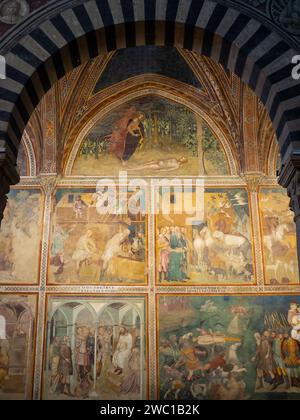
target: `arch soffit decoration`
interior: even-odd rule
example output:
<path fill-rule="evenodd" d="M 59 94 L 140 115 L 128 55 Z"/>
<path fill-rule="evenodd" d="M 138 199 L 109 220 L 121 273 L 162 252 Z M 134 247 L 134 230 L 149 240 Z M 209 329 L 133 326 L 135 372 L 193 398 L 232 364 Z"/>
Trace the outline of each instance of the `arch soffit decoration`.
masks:
<path fill-rule="evenodd" d="M 230 174 L 233 175 L 238 175 L 239 171 L 239 167 L 235 147 L 228 139 L 228 134 L 220 124 L 216 123 L 215 119 L 209 114 L 209 106 L 205 109 L 201 100 L 208 97 L 203 96 L 200 100 L 201 95 L 197 92 L 197 96 L 191 102 L 191 96 L 187 97 L 178 89 L 173 88 L 173 91 L 166 90 L 166 82 L 160 84 L 157 80 L 161 78 L 155 75 L 149 76 L 150 80 L 154 76 L 156 83 L 152 80 L 145 88 L 145 76 L 139 76 L 132 78 L 130 90 L 128 87 L 129 79 L 125 83 L 127 87 L 125 92 L 108 102 L 99 110 L 100 100 L 93 100 L 93 107 L 87 113 L 79 126 L 76 126 L 76 137 L 71 138 L 70 145 L 67 149 L 67 153 L 64 159 L 65 164 L 63 170 L 64 176 L 72 176 L 72 170 L 82 142 L 88 133 L 97 122 L 109 114 L 114 109 L 125 103 L 135 99 L 150 95 L 154 95 L 174 102 L 185 106 L 206 121 L 214 133 L 216 137 L 220 142 L 225 154 Z M 118 85 L 113 85 L 114 90 L 119 91 Z"/>
<path fill-rule="evenodd" d="M 279 150 L 279 146 L 277 141 L 276 140 L 275 136 L 273 136 L 269 147 L 269 151 L 267 155 L 266 163 L 265 168 L 266 166 L 267 175 L 271 176 L 273 177 L 277 175 L 277 166 Z"/>
<path fill-rule="evenodd" d="M 257 15 L 254 19 L 248 9 L 232 2 L 218 3 L 209 0 L 193 1 L 187 6 L 179 2 L 176 12 L 172 17 L 167 18 L 167 12 L 170 8 L 167 0 L 149 0 L 146 7 L 144 1 L 133 2 L 129 13 L 122 9 L 120 2 L 112 0 L 102 3 L 91 0 L 87 2 L 72 2 L 72 9 L 68 1 L 51 2 L 48 7 L 44 7 L 38 17 L 30 17 L 27 23 L 32 19 L 30 29 L 25 32 L 24 21 L 3 37 L 2 48 L 9 68 L 7 81 L 0 83 L 4 93 L 0 124 L 2 137 L 0 159 L 6 168 L 6 174 L 11 175 L 11 182 L 16 182 L 17 176 L 13 167 L 16 160 L 17 150 L 25 125 L 38 102 L 47 90 L 68 71 L 102 52 L 129 46 L 151 44 L 174 45 L 199 52 L 222 64 L 236 74 L 255 91 L 267 108 L 277 134 L 282 156 L 290 152 L 294 144 L 296 148 L 300 130 L 300 118 L 296 108 L 300 96 L 298 87 L 291 77 L 291 59 L 300 49 L 295 39 L 291 38 L 294 51 L 285 40 L 284 31 Z M 26 45 L 34 59 L 26 63 L 18 53 Z M 51 38 L 52 33 L 57 34 L 50 50 L 46 48 L 43 28 Z M 63 21 L 71 32 L 71 38 L 59 31 L 57 21 Z M 59 50 L 64 66 L 64 74 L 62 74 L 61 61 L 52 59 Z M 34 92 L 30 91 L 27 82 L 29 78 Z M 44 37 L 36 37 L 39 32 Z M 20 83 L 20 74 L 24 75 Z"/>
<path fill-rule="evenodd" d="M 26 156 L 27 161 L 28 163 L 26 176 L 33 177 L 37 176 L 37 171 L 36 158 L 34 148 L 31 140 L 29 135 L 28 134 L 26 128 L 23 134 L 22 141 L 22 142 Z"/>

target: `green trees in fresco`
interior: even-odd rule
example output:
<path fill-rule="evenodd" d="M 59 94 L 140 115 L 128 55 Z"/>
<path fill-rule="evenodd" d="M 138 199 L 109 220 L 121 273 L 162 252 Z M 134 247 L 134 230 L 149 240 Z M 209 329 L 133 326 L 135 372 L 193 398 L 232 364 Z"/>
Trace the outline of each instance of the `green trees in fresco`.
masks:
<path fill-rule="evenodd" d="M 197 156 L 197 124 L 194 114 L 184 106 L 176 104 L 171 104 L 165 100 L 161 99 L 151 100 L 153 101 L 146 100 L 141 104 L 135 104 L 136 112 L 142 112 L 145 116 L 143 123 L 145 134 L 145 148 L 153 148 L 157 147 L 172 150 L 172 146 L 177 145 L 185 146 L 189 153 L 193 156 Z M 108 149 L 107 137 L 110 133 L 114 121 L 109 118 L 110 122 L 103 120 L 103 133 L 99 134 L 99 129 L 97 134 L 92 131 L 88 134 L 80 149 L 80 154 L 84 157 L 93 156 L 96 160 L 101 155 L 106 153 Z M 115 117 L 115 121 L 123 116 L 121 112 Z"/>
<path fill-rule="evenodd" d="M 144 118 L 142 122 L 144 128 L 145 136 L 143 144 L 143 152 L 159 150 L 169 155 L 177 154 L 189 155 L 192 157 L 199 157 L 199 169 L 201 174 L 208 175 L 218 174 L 220 175 L 227 174 L 228 170 L 226 157 L 221 145 L 211 130 L 205 122 L 191 110 L 185 106 L 163 98 L 150 96 L 143 97 L 112 110 L 107 117 L 99 121 L 87 136 L 80 149 L 80 155 L 85 159 L 92 157 L 97 160 L 102 156 L 109 153 L 109 138 L 114 126 L 125 118 L 125 123 L 129 110 L 134 110 L 130 118 L 133 118 L 134 112 L 143 114 Z"/>
<path fill-rule="evenodd" d="M 207 124 L 203 123 L 203 140 L 202 144 L 203 152 L 202 156 L 203 162 L 203 166 L 205 171 L 205 175 L 210 174 L 206 167 L 206 161 L 212 162 L 215 169 L 221 173 L 226 174 L 228 170 L 227 168 L 227 164 L 224 152 L 219 142 L 216 138 Z"/>

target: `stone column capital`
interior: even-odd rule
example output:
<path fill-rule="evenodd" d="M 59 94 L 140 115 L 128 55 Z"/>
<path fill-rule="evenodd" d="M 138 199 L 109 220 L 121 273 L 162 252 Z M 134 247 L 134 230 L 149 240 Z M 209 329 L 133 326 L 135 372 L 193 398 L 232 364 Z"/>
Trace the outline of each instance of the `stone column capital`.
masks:
<path fill-rule="evenodd" d="M 259 172 L 246 172 L 242 175 L 245 180 L 246 181 L 249 192 L 255 192 L 255 194 L 258 190 L 259 185 L 262 183 L 265 177 L 263 173 Z"/>
<path fill-rule="evenodd" d="M 58 178 L 56 175 L 40 174 L 38 178 L 39 178 L 40 183 L 44 191 L 46 196 L 50 196 L 53 192 L 56 186 L 58 179 Z"/>

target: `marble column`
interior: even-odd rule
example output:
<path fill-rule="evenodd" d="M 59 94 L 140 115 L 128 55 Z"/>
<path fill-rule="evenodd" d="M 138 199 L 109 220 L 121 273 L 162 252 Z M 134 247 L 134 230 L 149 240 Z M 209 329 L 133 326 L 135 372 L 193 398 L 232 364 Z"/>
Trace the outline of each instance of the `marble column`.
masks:
<path fill-rule="evenodd" d="M 295 214 L 294 220 L 296 225 L 297 243 L 297 250 L 299 269 L 300 274 L 300 150 L 292 152 L 287 162 L 283 164 L 279 172 L 279 176 L 278 180 L 279 184 L 286 188 L 288 195 L 290 198 L 290 208 Z"/>

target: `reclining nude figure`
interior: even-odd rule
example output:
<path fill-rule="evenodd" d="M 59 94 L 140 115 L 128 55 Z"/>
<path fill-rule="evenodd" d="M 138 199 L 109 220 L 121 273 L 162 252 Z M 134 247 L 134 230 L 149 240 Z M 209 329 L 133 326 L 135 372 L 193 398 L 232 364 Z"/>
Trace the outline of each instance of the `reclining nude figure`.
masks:
<path fill-rule="evenodd" d="M 160 171 L 171 171 L 176 170 L 180 168 L 189 161 L 188 160 L 188 159 L 184 157 L 179 158 L 181 159 L 171 158 L 163 160 L 156 160 L 158 161 L 153 160 L 146 163 L 140 166 L 129 168 L 127 168 L 127 171 L 145 170 L 150 169 Z"/>

